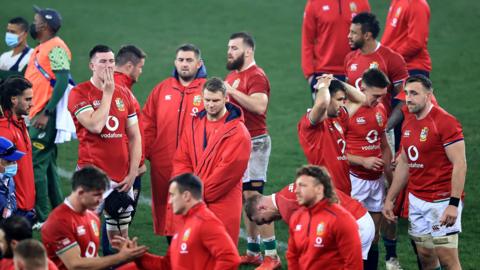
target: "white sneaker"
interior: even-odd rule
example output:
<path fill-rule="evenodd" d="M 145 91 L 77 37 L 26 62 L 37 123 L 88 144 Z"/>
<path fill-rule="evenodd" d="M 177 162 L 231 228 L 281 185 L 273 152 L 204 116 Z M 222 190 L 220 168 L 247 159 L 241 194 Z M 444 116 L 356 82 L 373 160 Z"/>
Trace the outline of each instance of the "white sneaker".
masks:
<path fill-rule="evenodd" d="M 36 223 L 32 226 L 33 231 L 34 230 L 38 230 L 39 231 L 42 227 L 44 223 L 45 222 L 38 222 Z"/>
<path fill-rule="evenodd" d="M 386 262 L 386 270 L 403 270 L 398 259 L 394 257 L 392 257 L 387 261 Z"/>

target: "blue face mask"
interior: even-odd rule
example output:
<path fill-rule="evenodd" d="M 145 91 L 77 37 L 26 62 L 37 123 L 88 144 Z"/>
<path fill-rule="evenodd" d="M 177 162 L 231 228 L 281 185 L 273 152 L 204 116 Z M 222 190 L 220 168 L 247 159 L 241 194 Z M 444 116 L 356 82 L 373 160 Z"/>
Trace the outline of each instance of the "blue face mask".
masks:
<path fill-rule="evenodd" d="M 18 166 L 16 163 L 11 165 L 5 166 L 5 170 L 3 174 L 8 177 L 13 177 L 17 174 Z"/>
<path fill-rule="evenodd" d="M 6 45 L 12 48 L 16 47 L 19 43 L 19 35 L 7 32 L 5 36 L 5 41 Z"/>

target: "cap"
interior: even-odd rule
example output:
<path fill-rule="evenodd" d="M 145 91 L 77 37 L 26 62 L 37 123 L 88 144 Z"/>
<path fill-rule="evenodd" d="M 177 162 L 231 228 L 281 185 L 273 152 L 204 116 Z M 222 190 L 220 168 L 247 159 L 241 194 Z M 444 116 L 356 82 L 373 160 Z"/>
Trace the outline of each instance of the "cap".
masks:
<path fill-rule="evenodd" d="M 52 30 L 56 32 L 60 29 L 62 21 L 62 18 L 59 12 L 55 10 L 50 8 L 46 8 L 42 9 L 37 6 L 33 6 L 33 8 L 34 12 L 38 14 L 42 17 Z"/>
<path fill-rule="evenodd" d="M 21 151 L 18 151 L 16 147 L 11 141 L 4 137 L 0 137 L 0 158 L 5 160 L 12 161 L 16 161 L 23 157 L 25 153 Z"/>

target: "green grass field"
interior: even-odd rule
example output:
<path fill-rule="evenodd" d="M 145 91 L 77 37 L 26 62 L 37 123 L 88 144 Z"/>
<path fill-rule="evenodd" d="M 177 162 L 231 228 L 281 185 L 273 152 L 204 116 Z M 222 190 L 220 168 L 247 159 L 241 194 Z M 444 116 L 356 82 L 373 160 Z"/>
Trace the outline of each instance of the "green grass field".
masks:
<path fill-rule="evenodd" d="M 5 24 L 12 17 L 20 15 L 33 20 L 32 4 L 55 8 L 61 12 L 64 22 L 59 34 L 69 45 L 73 55 L 72 72 L 75 80 L 79 82 L 89 79 L 88 52 L 94 45 L 104 43 L 117 50 L 121 44 L 136 44 L 149 54 L 139 83 L 134 86 L 134 90 L 141 103 L 145 101 L 151 89 L 159 82 L 169 76 L 173 67 L 174 51 L 179 44 L 187 42 L 200 46 L 210 76 L 224 77 L 227 72 L 225 68 L 227 42 L 230 34 L 242 30 L 250 31 L 257 40 L 256 60 L 269 76 L 272 88 L 268 119 L 273 146 L 268 176 L 267 194 L 272 193 L 291 181 L 297 167 L 305 162 L 296 134 L 296 122 L 311 103 L 310 95 L 300 69 L 300 33 L 305 1 L 293 0 L 253 0 L 157 1 L 151 0 L 135 1 L 131 0 L 115 1 L 111 0 L 97 1 L 35 1 L 18 0 L 3 2 L 0 11 L 0 22 Z M 477 1 L 460 0 L 454 1 L 436 0 L 431 2 L 431 22 L 429 48 L 433 63 L 432 79 L 439 103 L 462 122 L 466 139 L 469 170 L 467 176 L 465 209 L 462 218 L 464 231 L 460 238 L 460 257 L 464 269 L 477 269 L 480 261 L 478 256 L 480 229 L 480 223 L 477 217 L 480 193 L 479 186 L 474 183 L 480 176 L 479 164 L 480 122 L 477 117 L 480 113 L 478 105 L 480 99 L 479 90 L 480 59 L 474 49 L 480 39 L 479 25 L 480 5 Z M 141 242 L 149 246 L 151 251 L 163 255 L 167 247 L 163 238 L 153 236 L 151 210 L 147 204 L 142 204 L 131 228 L 131 235 L 139 236 Z M 415 259 L 409 246 L 406 221 L 401 221 L 399 228 L 400 233 L 398 251 L 404 269 L 416 269 Z M 60 147 L 58 164 L 67 171 L 74 171 L 77 154 L 77 143 L 70 143 Z M 370 5 L 383 24 L 385 20 L 389 1 L 371 1 Z M 276 226 L 278 239 L 285 244 L 288 238 L 287 226 L 280 222 Z M 150 198 L 149 176 L 143 179 L 143 196 Z M 68 180 L 64 180 L 65 194 L 69 192 Z M 245 241 L 241 240 L 239 248 L 242 253 L 245 248 Z M 284 258 L 285 248 L 280 248 L 281 257 Z M 0 49 L 5 50 L 5 45 L 1 41 Z M 379 263 L 382 270 L 385 264 Z M 30 46 L 36 46 L 31 40 Z"/>

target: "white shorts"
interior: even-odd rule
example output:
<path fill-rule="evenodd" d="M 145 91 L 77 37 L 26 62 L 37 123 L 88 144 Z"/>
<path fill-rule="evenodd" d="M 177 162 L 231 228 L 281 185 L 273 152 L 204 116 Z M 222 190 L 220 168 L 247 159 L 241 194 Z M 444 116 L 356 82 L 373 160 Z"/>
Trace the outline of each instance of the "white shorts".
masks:
<path fill-rule="evenodd" d="M 439 237 L 461 232 L 461 215 L 463 207 L 463 203 L 461 200 L 458 207 L 458 216 L 454 225 L 450 227 L 440 226 L 440 219 L 442 216 L 444 211 L 449 204 L 449 198 L 444 200 L 434 202 L 430 202 L 422 200 L 410 193 L 409 194 L 409 234 L 417 237 L 426 235 L 430 235 L 433 237 Z"/>
<path fill-rule="evenodd" d="M 363 216 L 357 220 L 362 247 L 362 256 L 363 260 L 367 260 L 368 256 L 368 253 L 375 236 L 375 225 L 373 220 L 370 214 L 368 212 Z"/>
<path fill-rule="evenodd" d="M 271 151 L 271 140 L 270 135 L 266 134 L 255 137 L 251 139 L 252 144 L 252 149 L 247 168 L 242 178 L 242 183 L 247 183 L 251 181 L 260 181 L 267 182 L 267 173 L 269 158 Z"/>
<path fill-rule="evenodd" d="M 385 178 L 383 174 L 379 179 L 375 180 L 364 180 L 350 173 L 350 177 L 352 189 L 351 192 L 351 197 L 356 199 L 363 204 L 366 209 L 370 212 L 381 212 L 383 208 L 385 196 Z"/>

